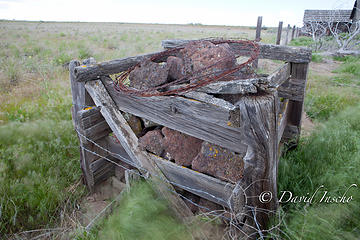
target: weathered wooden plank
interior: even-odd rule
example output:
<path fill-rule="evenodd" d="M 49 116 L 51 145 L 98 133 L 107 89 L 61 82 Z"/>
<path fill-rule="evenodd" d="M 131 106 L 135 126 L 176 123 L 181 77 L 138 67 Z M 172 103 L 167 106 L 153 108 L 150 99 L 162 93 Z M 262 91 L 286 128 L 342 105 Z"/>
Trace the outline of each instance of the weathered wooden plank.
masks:
<path fill-rule="evenodd" d="M 225 207 L 230 207 L 228 203 L 230 201 L 231 195 L 234 185 L 232 184 L 227 184 L 220 180 L 206 175 L 177 165 L 169 161 L 164 160 L 154 155 L 152 156 L 167 178 L 175 185 L 194 194 L 216 203 L 221 205 Z M 243 195 L 239 202 L 240 207 L 244 206 L 245 199 Z"/>
<path fill-rule="evenodd" d="M 90 97 L 85 90 L 84 83 L 80 83 L 76 81 L 76 78 L 74 72 L 75 68 L 80 65 L 80 61 L 71 61 L 69 65 L 69 76 L 71 84 L 72 100 L 73 105 L 71 110 L 72 114 L 72 118 L 74 127 L 76 131 L 81 131 L 81 127 L 79 123 L 78 112 L 83 109 L 84 105 L 94 105 Z M 80 166 L 82 170 L 86 184 L 92 192 L 94 184 L 94 179 L 92 174 L 89 169 L 89 164 L 93 161 L 98 158 L 98 157 L 85 150 L 84 148 L 90 149 L 94 147 L 93 146 L 83 141 L 84 139 L 79 136 L 80 146 Z"/>
<path fill-rule="evenodd" d="M 104 120 L 104 119 L 100 112 L 100 108 L 94 107 L 90 108 L 89 108 L 81 110 L 78 112 L 79 124 L 82 127 L 80 128 L 86 129 L 94 125 L 95 124 L 100 122 Z"/>
<path fill-rule="evenodd" d="M 283 24 L 282 20 L 281 22 L 280 20 L 278 27 L 278 29 L 276 41 L 276 45 L 280 45 L 282 32 Z"/>
<path fill-rule="evenodd" d="M 108 61 L 95 64 L 85 65 L 80 66 L 76 67 L 74 73 L 78 82 L 93 80 L 101 78 L 99 76 L 109 75 L 119 73 L 126 70 L 131 67 L 132 67 L 147 58 L 149 58 L 159 53 L 159 52 L 141 55 Z M 167 55 L 157 60 L 161 61 L 166 60 Z"/>
<path fill-rule="evenodd" d="M 198 89 L 195 91 L 208 93 L 213 94 L 242 94 L 253 93 L 257 93 L 258 89 L 257 88 L 257 84 L 262 81 L 263 82 L 267 78 L 256 78 L 252 79 L 245 79 L 239 80 L 225 81 L 221 81 L 209 84 Z"/>
<path fill-rule="evenodd" d="M 163 197 L 169 202 L 171 208 L 178 217 L 183 220 L 187 217 L 192 216 L 192 213 L 185 203 L 175 194 L 171 191 L 174 191 L 172 185 L 163 180 L 165 177 L 157 165 L 145 152 L 140 150 L 138 146 L 138 140 L 136 136 L 129 126 L 114 102 L 108 93 L 102 82 L 99 80 L 86 82 L 85 86 L 97 106 L 101 107 L 101 112 L 115 135 L 130 157 L 135 163 L 138 169 L 143 172 L 146 170 L 152 176 L 148 179 L 152 182 L 156 192 Z"/>
<path fill-rule="evenodd" d="M 177 165 L 152 154 L 149 154 L 157 164 L 160 169 L 164 174 L 169 181 L 174 185 L 206 199 L 212 201 L 221 205 L 225 207 L 229 207 L 229 201 L 232 205 L 231 195 L 234 185 L 233 184 L 227 183 L 215 178 Z M 132 161 L 130 157 L 126 153 L 123 149 L 121 145 L 110 139 L 109 140 L 109 151 L 113 153 L 112 156 L 119 159 L 123 161 L 125 158 L 127 163 Z M 244 199 L 240 199 L 244 204 Z M 132 163 L 134 166 L 136 165 Z"/>
<path fill-rule="evenodd" d="M 283 104 L 284 104 L 282 111 L 279 113 L 278 126 L 278 144 L 279 144 L 282 138 L 285 128 L 288 123 L 289 113 L 290 113 L 289 100 L 287 99 L 285 99 Z"/>
<path fill-rule="evenodd" d="M 279 85 L 278 91 L 279 97 L 281 97 L 296 101 L 298 101 L 302 102 L 304 99 L 304 92 L 305 84 L 306 84 L 304 79 L 297 79 L 291 78 L 287 80 L 280 86 Z"/>
<path fill-rule="evenodd" d="M 292 101 L 292 110 L 290 116 L 291 116 L 290 121 L 292 125 L 298 126 L 299 130 L 301 129 L 302 111 L 303 113 L 304 104 L 304 100 L 306 88 L 307 80 L 307 76 L 309 64 L 307 63 L 291 63 L 291 82 L 294 84 L 300 85 L 298 95 L 302 96 L 301 100 L 296 101 Z"/>
<path fill-rule="evenodd" d="M 270 75 L 268 77 L 268 83 L 270 87 L 278 88 L 281 85 L 287 80 L 290 78 L 290 63 L 286 63 L 280 67 Z"/>
<path fill-rule="evenodd" d="M 179 96 L 141 97 L 125 95 L 119 92 L 114 89 L 112 81 L 105 81 L 109 78 L 102 78 L 105 83 L 106 88 L 120 110 L 141 117 L 170 128 L 221 146 L 236 152 L 245 152 L 247 147 L 242 142 L 242 135 L 243 131 L 241 125 L 241 121 L 232 114 L 238 109 L 231 110 L 211 104 L 205 103 L 201 101 Z M 239 125 L 240 122 L 240 127 L 234 127 Z"/>
<path fill-rule="evenodd" d="M 246 196 L 261 196 L 261 192 L 270 191 L 273 197 L 270 202 L 263 202 L 257 197 L 251 197 L 247 198 L 247 205 L 255 208 L 275 210 L 277 206 L 277 165 L 278 161 L 277 126 L 277 119 L 276 106 L 278 99 L 275 92 L 266 94 L 259 96 L 244 96 L 236 103 L 240 108 L 240 118 L 246 129 L 244 142 L 248 145 L 248 149 L 244 158 L 244 176 L 242 180 L 236 184 L 235 191 L 239 185 L 239 188 L 245 189 Z M 261 229 L 265 229 L 269 218 L 269 214 L 261 211 L 256 214 L 256 220 Z M 245 224 L 255 226 L 254 218 L 247 216 Z"/>
<path fill-rule="evenodd" d="M 107 179 L 115 174 L 115 169 L 114 164 L 110 162 L 105 158 L 99 158 L 99 159 L 95 161 L 90 164 L 90 172 L 91 170 L 94 177 L 94 181 L 95 185 Z M 119 160 L 115 159 L 111 159 L 115 161 L 115 162 Z M 109 157 L 110 156 L 106 157 L 109 158 Z"/>
<path fill-rule="evenodd" d="M 84 136 L 94 141 L 102 138 L 108 135 L 112 132 L 109 126 L 105 120 L 102 121 L 97 123 L 90 127 L 86 129 L 83 129 L 82 132 Z"/>
<path fill-rule="evenodd" d="M 219 98 L 217 98 L 213 96 L 203 92 L 195 92 L 191 91 L 193 92 L 188 92 L 183 95 L 184 96 L 190 99 L 198 100 L 199 101 L 213 105 L 217 107 L 225 109 L 228 111 L 236 111 L 237 108 L 232 104 L 229 102 Z"/>
<path fill-rule="evenodd" d="M 260 45 L 260 49 L 259 58 L 279 60 L 297 63 L 306 63 L 311 61 L 311 49 L 302 47 L 295 47 L 275 45 L 268 44 L 258 43 Z M 229 43 L 230 46 L 237 54 L 245 56 L 249 56 L 252 50 L 252 46 L 245 46 L 239 43 Z M 181 40 L 175 39 L 177 40 L 163 40 L 161 45 L 165 48 L 171 48 L 183 46 L 193 40 Z"/>

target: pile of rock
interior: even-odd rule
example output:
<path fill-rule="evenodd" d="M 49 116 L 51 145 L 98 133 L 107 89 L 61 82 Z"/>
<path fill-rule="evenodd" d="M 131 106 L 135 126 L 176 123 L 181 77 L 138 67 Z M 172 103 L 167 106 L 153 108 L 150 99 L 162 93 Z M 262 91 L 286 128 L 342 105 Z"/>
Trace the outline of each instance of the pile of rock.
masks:
<path fill-rule="evenodd" d="M 210 175 L 225 181 L 236 182 L 242 178 L 243 169 L 244 167 L 243 156 L 216 145 L 207 142 L 165 127 L 160 128 L 149 131 L 143 136 L 139 138 L 139 145 L 142 149 L 150 152 L 182 166 Z"/>
<path fill-rule="evenodd" d="M 204 75 L 210 77 L 232 68 L 236 67 L 237 62 L 236 57 L 227 43 L 216 45 L 208 41 L 201 41 L 199 42 L 191 43 L 187 45 L 174 56 L 169 56 L 166 62 L 160 63 L 156 63 L 149 60 L 144 61 L 131 72 L 129 78 L 131 87 L 141 90 L 145 90 L 154 87 L 183 78 L 186 76 L 193 76 L 190 81 L 193 82 L 197 80 L 196 76 Z"/>
<path fill-rule="evenodd" d="M 228 182 L 238 182 L 242 177 L 244 167 L 243 156 L 219 146 L 151 122 L 145 119 L 139 118 L 130 114 L 125 114 L 125 118 L 139 139 L 139 146 L 141 149 L 152 153 L 177 164 Z M 237 59 L 227 43 L 216 45 L 208 41 L 199 41 L 187 45 L 173 56 L 169 56 L 165 62 L 159 63 L 154 62 L 148 59 L 140 63 L 129 75 L 130 86 L 139 90 L 145 90 L 181 79 L 186 79 L 183 83 L 192 83 L 197 81 L 202 76 L 213 77 L 237 66 Z M 213 210 L 217 210 L 222 209 L 222 207 L 183 190 L 177 189 L 183 194 L 194 202 Z M 248 77 L 247 73 L 242 72 L 235 76 L 239 79 Z M 201 210 L 190 204 L 189 207 L 195 212 Z M 230 80 L 232 76 L 228 79 L 221 80 Z"/>

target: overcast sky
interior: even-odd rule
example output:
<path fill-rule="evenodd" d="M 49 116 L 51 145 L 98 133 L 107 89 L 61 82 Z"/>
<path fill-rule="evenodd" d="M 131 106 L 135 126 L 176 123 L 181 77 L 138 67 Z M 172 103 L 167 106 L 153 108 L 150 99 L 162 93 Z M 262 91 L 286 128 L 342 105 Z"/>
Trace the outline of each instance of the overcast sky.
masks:
<path fill-rule="evenodd" d="M 0 19 L 60 21 L 114 22 L 158 23 L 186 24 L 189 23 L 198 23 L 212 25 L 234 25 L 251 26 L 256 25 L 257 16 L 263 16 L 263 25 L 268 26 L 277 26 L 279 21 L 284 21 L 284 24 L 301 25 L 303 14 L 305 9 L 352 9 L 355 0 L 254 0 L 203 0 L 199 1 L 191 0 L 180 0 L 176 1 L 166 0 L 156 0 L 152 1 L 138 0 L 88 0 L 84 1 L 76 0 L 0 0 Z"/>

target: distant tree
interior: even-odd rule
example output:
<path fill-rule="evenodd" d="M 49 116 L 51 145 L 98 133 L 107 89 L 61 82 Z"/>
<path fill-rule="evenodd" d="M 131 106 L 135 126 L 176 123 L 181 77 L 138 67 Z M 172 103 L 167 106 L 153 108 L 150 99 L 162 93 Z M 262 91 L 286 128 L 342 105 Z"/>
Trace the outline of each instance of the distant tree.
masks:
<path fill-rule="evenodd" d="M 311 36 L 314 42 L 313 50 L 321 50 L 324 46 L 325 36 L 332 36 L 335 43 L 336 49 L 340 52 L 344 51 L 353 50 L 356 46 L 360 45 L 360 19 L 350 21 L 350 19 L 346 21 L 339 19 L 338 14 L 340 14 L 336 11 L 328 11 L 333 13 L 325 18 L 313 18 L 304 23 L 303 33 L 304 32 Z"/>

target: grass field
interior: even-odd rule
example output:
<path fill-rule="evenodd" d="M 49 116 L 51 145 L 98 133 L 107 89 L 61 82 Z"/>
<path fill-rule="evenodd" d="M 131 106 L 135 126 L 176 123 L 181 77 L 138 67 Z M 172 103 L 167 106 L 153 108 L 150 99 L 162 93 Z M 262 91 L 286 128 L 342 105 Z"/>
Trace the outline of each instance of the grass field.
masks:
<path fill-rule="evenodd" d="M 0 21 L 0 204 L 0 238 L 6 235 L 34 229 L 54 228 L 63 224 L 63 215 L 77 207 L 79 200 L 88 193 L 79 182 L 80 176 L 78 141 L 72 126 L 70 110 L 71 106 L 70 87 L 66 65 L 71 59 L 83 59 L 93 56 L 98 62 L 160 50 L 161 39 L 180 38 L 192 39 L 210 37 L 254 38 L 255 30 L 248 27 L 233 27 L 176 25 L 101 23 L 65 23 L 19 22 Z M 312 191 L 322 184 L 335 194 L 340 192 L 348 185 L 359 181 L 358 171 L 360 146 L 359 141 L 360 59 L 352 57 L 334 60 L 320 57 L 315 57 L 310 69 L 305 108 L 308 115 L 315 123 L 318 129 L 311 135 L 302 139 L 298 149 L 287 154 L 280 160 L 279 177 L 279 188 L 300 193 Z M 353 204 L 317 204 L 309 206 L 284 204 L 282 208 L 286 216 L 283 230 L 293 239 L 355 239 L 360 235 L 359 230 L 359 191 L 353 191 Z M 119 216 L 128 216 L 134 206 L 130 202 L 153 201 L 153 197 L 145 187 L 139 187 L 141 194 L 130 195 L 112 217 L 94 234 L 76 233 L 78 239 L 114 238 L 114 234 L 122 234 L 122 239 L 134 239 L 130 233 L 132 225 L 124 222 Z M 142 231 L 166 234 L 168 229 L 174 229 L 174 233 L 186 240 L 186 233 L 180 234 L 182 227 L 164 213 L 166 206 L 160 203 L 152 209 L 137 208 L 141 214 L 137 215 L 136 222 L 139 226 L 143 226 Z M 271 28 L 262 32 L 263 42 L 274 43 L 276 31 Z M 149 221 L 147 213 L 154 215 L 158 212 L 160 217 L 152 220 L 157 224 L 146 225 Z M 153 235 L 161 239 L 166 239 L 166 235 Z M 295 45 L 308 44 L 306 39 Z M 272 66 L 271 61 L 261 66 Z M 120 227 L 114 230 L 115 225 Z"/>

